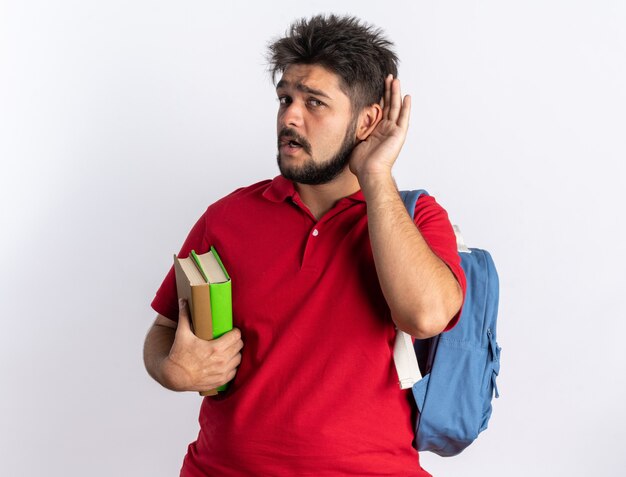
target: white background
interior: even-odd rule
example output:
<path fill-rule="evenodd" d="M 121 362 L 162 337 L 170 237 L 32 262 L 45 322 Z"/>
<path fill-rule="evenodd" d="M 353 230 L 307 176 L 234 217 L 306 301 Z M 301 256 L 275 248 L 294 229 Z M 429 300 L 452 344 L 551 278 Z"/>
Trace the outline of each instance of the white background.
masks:
<path fill-rule="evenodd" d="M 626 135 L 626 3 L 619 0 L 441 1 L 369 2 L 345 1 L 274 2 L 14 0 L 0 2 L 0 225 L 2 330 L 0 336 L 0 476 L 176 476 L 188 443 L 196 437 L 199 395 L 167 392 L 148 377 L 141 362 L 144 335 L 155 316 L 148 305 L 189 228 L 211 202 L 234 189 L 277 174 L 275 163 L 275 98 L 264 60 L 266 42 L 282 34 L 293 19 L 319 12 L 353 13 L 383 28 L 397 45 L 404 91 L 413 95 L 412 128 L 394 173 L 401 188 L 426 187 L 448 210 L 453 222 L 461 224 L 468 243 L 491 250 L 501 276 L 499 340 L 503 348 L 499 398 L 489 429 L 461 456 L 445 459 L 423 454 L 423 466 L 438 476 L 624 476 L 626 353 L 624 349 L 624 204 Z"/>

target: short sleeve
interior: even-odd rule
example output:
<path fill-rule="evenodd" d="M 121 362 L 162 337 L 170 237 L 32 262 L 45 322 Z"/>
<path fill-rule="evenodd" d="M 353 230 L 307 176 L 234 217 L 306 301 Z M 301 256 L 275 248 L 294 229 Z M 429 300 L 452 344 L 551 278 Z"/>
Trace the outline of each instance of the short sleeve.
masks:
<path fill-rule="evenodd" d="M 432 196 L 423 195 L 417 200 L 414 216 L 415 224 L 432 251 L 446 264 L 453 274 L 461 287 L 464 299 L 466 290 L 466 280 L 465 275 L 461 266 L 461 261 L 457 250 L 456 239 L 453 228 L 449 220 L 448 215 L 444 208 L 440 206 Z M 462 307 L 456 315 L 448 324 L 445 331 L 452 329 L 457 323 L 461 313 Z"/>
<path fill-rule="evenodd" d="M 178 302 L 174 269 L 173 265 L 165 277 L 154 298 L 151 304 L 152 308 L 158 313 L 174 321 L 178 321 Z M 208 209 L 200 218 L 192 228 L 182 246 L 177 256 L 184 258 L 189 256 L 192 249 L 199 253 L 206 253 L 209 249 L 209 241 L 207 235 L 207 217 L 210 209 Z"/>

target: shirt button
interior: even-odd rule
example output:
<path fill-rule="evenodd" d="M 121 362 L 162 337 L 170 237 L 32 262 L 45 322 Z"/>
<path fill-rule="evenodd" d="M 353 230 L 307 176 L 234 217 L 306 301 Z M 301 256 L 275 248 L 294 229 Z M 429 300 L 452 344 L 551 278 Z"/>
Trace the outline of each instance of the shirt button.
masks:
<path fill-rule="evenodd" d="M 320 234 L 319 233 L 318 229 L 314 229 L 312 233 L 313 236 L 316 237 Z"/>

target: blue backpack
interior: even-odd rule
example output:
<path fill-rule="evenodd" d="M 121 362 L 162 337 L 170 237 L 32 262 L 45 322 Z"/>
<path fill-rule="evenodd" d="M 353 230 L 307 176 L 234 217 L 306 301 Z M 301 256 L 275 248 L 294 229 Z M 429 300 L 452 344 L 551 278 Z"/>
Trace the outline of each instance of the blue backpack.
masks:
<path fill-rule="evenodd" d="M 398 331 L 394 352 L 394 358 L 402 389 L 411 388 L 418 410 L 415 426 L 416 434 L 414 445 L 419 451 L 430 451 L 442 456 L 457 455 L 476 439 L 479 433 L 486 429 L 492 410 L 492 396 L 499 397 L 496 381 L 500 365 L 500 348 L 496 341 L 496 324 L 499 294 L 498 276 L 491 256 L 487 251 L 465 247 L 457 234 L 457 241 L 462 267 L 466 275 L 467 287 L 462 313 L 456 326 L 451 330 L 429 339 L 415 341 L 406 333 Z M 428 192 L 421 190 L 400 192 L 407 210 L 412 218 L 419 196 Z"/>

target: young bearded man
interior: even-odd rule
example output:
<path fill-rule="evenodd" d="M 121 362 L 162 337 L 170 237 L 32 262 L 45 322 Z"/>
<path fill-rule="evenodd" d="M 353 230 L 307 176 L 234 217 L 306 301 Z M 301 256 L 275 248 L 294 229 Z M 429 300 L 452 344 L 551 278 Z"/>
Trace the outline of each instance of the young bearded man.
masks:
<path fill-rule="evenodd" d="M 414 447 L 410 390 L 400 390 L 392 356 L 396 327 L 418 338 L 427 338 L 455 325 L 466 288 L 453 231 L 445 211 L 429 196 L 417 201 L 414 221 L 407 213 L 390 172 L 406 138 L 411 103 L 409 95 L 402 99 L 392 44 L 376 29 L 352 17 L 318 16 L 294 23 L 286 35 L 268 47 L 278 98 L 277 128 L 279 177 L 237 190 L 210 206 L 191 230 L 179 254 L 183 258 L 193 249 L 202 254 L 214 244 L 233 280 L 233 312 L 236 329 L 211 342 L 198 339 L 191 332 L 187 307 L 177 301 L 173 270 L 168 273 L 152 304 L 158 315 L 145 341 L 145 364 L 150 375 L 165 387 L 177 391 L 203 391 L 232 381 L 227 392 L 201 401 L 199 438 L 189 446 L 181 476 L 363 476 L 367 475 L 426 476 Z"/>

